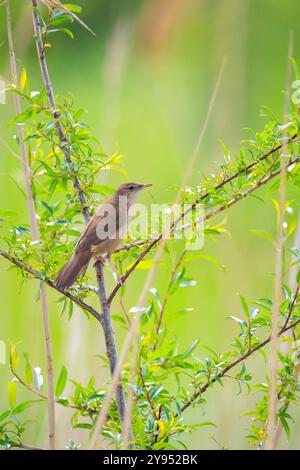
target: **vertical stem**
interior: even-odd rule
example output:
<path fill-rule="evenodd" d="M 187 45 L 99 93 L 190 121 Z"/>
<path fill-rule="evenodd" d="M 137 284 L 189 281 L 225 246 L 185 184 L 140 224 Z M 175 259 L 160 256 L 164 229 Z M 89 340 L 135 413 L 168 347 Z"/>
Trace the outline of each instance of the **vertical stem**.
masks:
<path fill-rule="evenodd" d="M 70 168 L 73 169 L 73 165 L 70 148 L 62 125 L 60 121 L 60 115 L 56 106 L 53 89 L 48 69 L 42 42 L 40 21 L 37 12 L 37 0 L 32 0 L 33 11 L 32 9 L 35 40 L 43 81 L 45 86 L 50 108 L 52 112 L 56 127 L 63 151 L 65 159 Z M 106 352 L 109 360 L 111 376 L 113 376 L 118 364 L 118 357 L 114 333 L 112 326 L 109 306 L 107 300 L 103 267 L 101 263 L 97 262 L 95 266 L 96 271 L 99 295 L 99 299 L 102 313 L 102 325 L 104 333 L 106 348 Z M 81 205 L 84 218 L 86 225 L 90 220 L 90 216 L 85 195 L 80 182 L 73 170 L 72 176 L 73 185 L 77 193 Z M 126 405 L 125 395 L 123 387 L 118 380 L 118 384 L 116 388 L 116 400 L 121 422 L 124 420 Z M 130 436 L 132 435 L 130 430 Z"/>
<path fill-rule="evenodd" d="M 287 148 L 287 137 L 280 157 L 280 176 L 279 199 L 279 210 L 278 231 L 276 247 L 275 272 L 274 299 L 273 306 L 271 330 L 270 361 L 270 377 L 269 400 L 268 418 L 267 425 L 266 450 L 275 450 L 277 406 L 277 379 L 278 357 L 278 343 L 279 321 L 279 316 L 281 296 L 282 280 L 282 260 L 284 245 L 284 237 L 283 226 L 285 209 L 286 189 L 286 157 L 285 153 Z M 288 117 L 290 94 L 291 66 L 290 61 L 292 56 L 293 40 L 292 34 L 289 35 L 287 77 L 285 103 L 284 110 L 284 121 L 286 124 Z"/>
<path fill-rule="evenodd" d="M 52 451 L 55 447 L 55 408 L 54 385 L 54 379 L 51 338 L 48 306 L 46 288 L 45 284 L 42 282 L 41 291 L 41 297 L 44 337 L 46 355 L 48 394 L 48 425 L 49 447 Z M 35 207 L 31 181 L 31 171 L 26 146 L 24 142 L 24 127 L 18 126 L 20 152 L 22 161 L 25 185 L 27 204 L 29 212 L 32 235 L 33 241 L 38 241 L 40 237 L 38 223 L 36 217 Z M 12 81 L 17 88 L 18 84 L 18 78 L 11 23 L 10 0 L 6 0 L 6 7 L 7 29 L 9 49 L 10 62 Z M 14 94 L 14 103 L 16 115 L 21 113 L 20 95 Z"/>

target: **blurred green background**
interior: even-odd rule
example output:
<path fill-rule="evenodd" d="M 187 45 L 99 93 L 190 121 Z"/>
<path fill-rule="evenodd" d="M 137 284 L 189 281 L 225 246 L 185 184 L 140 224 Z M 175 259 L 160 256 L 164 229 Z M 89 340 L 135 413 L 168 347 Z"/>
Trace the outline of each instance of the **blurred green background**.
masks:
<path fill-rule="evenodd" d="M 265 122 L 259 115 L 260 105 L 268 105 L 280 118 L 283 108 L 289 30 L 295 31 L 294 58 L 299 59 L 300 36 L 298 32 L 300 5 L 298 0 L 113 0 L 77 0 L 83 8 L 82 17 L 96 33 L 96 38 L 73 23 L 74 41 L 62 34 L 53 38 L 52 48 L 48 50 L 49 66 L 56 92 L 61 94 L 74 93 L 78 105 L 88 109 L 87 121 L 109 154 L 118 145 L 124 155 L 128 178 L 154 183 L 154 187 L 143 198 L 144 203 L 173 201 L 175 193 L 205 117 L 212 92 L 224 56 L 227 62 L 217 99 L 190 183 L 198 184 L 204 172 L 218 171 L 214 163 L 222 158 L 221 138 L 230 149 L 238 149 L 241 140 L 247 136 L 244 126 L 261 130 Z M 274 206 L 269 196 L 264 203 L 250 197 L 226 213 L 227 227 L 231 234 L 205 243 L 204 252 L 218 258 L 228 269 L 225 274 L 215 265 L 204 260 L 193 261 L 187 271 L 197 279 L 197 287 L 183 289 L 170 303 L 167 312 L 169 330 L 175 333 L 184 348 L 196 338 L 220 351 L 225 351 L 238 327 L 225 317 L 242 314 L 237 293 L 242 293 L 250 300 L 272 295 L 274 256 L 274 249 L 268 242 L 254 235 L 250 229 L 268 230 L 274 235 L 276 226 Z M 104 352 L 102 332 L 76 308 L 70 323 L 65 317 L 59 317 L 59 307 L 55 293 L 49 292 L 51 303 L 51 321 L 56 377 L 64 363 L 71 377 L 83 383 L 94 373 L 100 386 L 106 377 L 95 354 Z M 33 281 L 22 287 L 15 270 L 10 270 L 7 262 L 0 259 L 1 339 L 6 342 L 20 342 L 19 351 L 29 351 L 32 364 L 42 366 L 43 344 L 40 305 L 36 298 L 38 284 Z M 216 386 L 207 393 L 207 406 L 187 413 L 187 418 L 193 421 L 215 421 L 217 428 L 202 428 L 183 439 L 189 448 L 249 448 L 244 432 L 250 417 L 239 417 L 243 412 L 248 411 L 259 397 L 254 395 L 237 395 L 237 386 L 228 380 L 224 387 Z M 6 125 L 14 113 L 10 96 L 6 105 L 0 105 L 0 182 L 1 210 L 17 210 L 20 225 L 28 222 L 25 200 L 15 183 L 24 184 L 19 160 L 12 154 L 19 151 L 12 138 L 16 130 Z M 32 36 L 30 1 L 12 2 L 15 44 L 19 67 L 25 66 L 29 75 L 32 89 L 42 86 Z M 46 445 L 46 409 L 43 403 L 31 409 L 28 418 L 36 420 L 26 438 L 27 442 Z M 63 449 L 69 437 L 86 444 L 85 430 L 70 431 L 69 412 L 57 406 L 59 446 Z M 0 11 L 0 76 L 9 80 L 9 69 L 4 6 Z M 125 302 L 128 309 L 136 303 L 146 272 L 137 271 L 128 282 Z M 7 365 L 0 365 L 0 409 L 7 408 L 6 385 L 11 376 Z M 299 448 L 299 412 L 294 410 L 295 424 L 290 443 L 283 435 L 281 448 Z M 256 355 L 248 363 L 258 380 L 264 378 L 266 368 L 261 355 Z M 104 174 L 99 176 L 99 182 L 117 186 L 122 180 L 122 175 L 109 173 L 109 181 Z M 169 272 L 166 264 L 154 282 L 161 293 Z M 172 315 L 174 308 L 194 307 L 194 312 L 180 317 Z M 28 392 L 18 387 L 18 401 L 31 398 Z M 117 323 L 117 340 L 120 348 L 124 334 Z M 198 354 L 205 358 L 207 352 L 199 346 Z M 298 196 L 292 189 L 288 197 L 295 200 Z M 121 313 L 117 302 L 112 313 Z M 107 273 L 108 284 L 113 282 Z"/>

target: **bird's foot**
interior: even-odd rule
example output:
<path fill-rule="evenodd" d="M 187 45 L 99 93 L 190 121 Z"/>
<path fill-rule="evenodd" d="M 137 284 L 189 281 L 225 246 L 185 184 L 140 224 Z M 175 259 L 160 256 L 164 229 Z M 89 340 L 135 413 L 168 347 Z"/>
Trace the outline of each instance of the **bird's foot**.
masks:
<path fill-rule="evenodd" d="M 119 282 L 120 286 L 124 286 L 125 284 L 125 282 L 126 280 L 124 275 L 122 275 L 121 277 L 120 275 Z"/>
<path fill-rule="evenodd" d="M 98 255 L 99 256 L 95 256 L 94 261 L 95 259 L 93 266 L 94 268 L 99 261 L 104 267 L 105 261 L 105 260 L 102 256 Z"/>

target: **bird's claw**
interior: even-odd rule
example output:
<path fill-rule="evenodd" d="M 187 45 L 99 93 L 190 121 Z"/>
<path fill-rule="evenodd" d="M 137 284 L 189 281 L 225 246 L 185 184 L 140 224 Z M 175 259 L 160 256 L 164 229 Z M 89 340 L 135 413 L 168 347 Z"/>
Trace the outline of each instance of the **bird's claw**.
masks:
<path fill-rule="evenodd" d="M 93 266 L 94 267 L 96 266 L 99 261 L 104 267 L 105 261 L 105 259 L 101 256 L 99 256 L 101 255 L 97 256 L 93 259 L 95 259 Z"/>

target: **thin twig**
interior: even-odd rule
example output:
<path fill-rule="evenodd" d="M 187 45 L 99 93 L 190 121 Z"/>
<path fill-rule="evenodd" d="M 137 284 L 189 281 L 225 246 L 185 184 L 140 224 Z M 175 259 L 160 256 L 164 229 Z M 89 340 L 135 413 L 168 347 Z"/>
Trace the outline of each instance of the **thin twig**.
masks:
<path fill-rule="evenodd" d="M 73 185 L 77 193 L 82 209 L 83 214 L 86 224 L 90 221 L 90 215 L 85 196 L 80 182 L 74 170 L 71 154 L 71 150 L 62 125 L 60 119 L 60 115 L 55 102 L 53 89 L 42 44 L 41 27 L 39 17 L 37 13 L 37 0 L 32 0 L 33 11 L 32 11 L 36 45 L 42 76 L 46 90 L 50 108 L 55 121 L 55 125 L 60 139 L 66 161 L 72 172 Z M 111 375 L 113 375 L 118 363 L 118 357 L 114 333 L 111 320 L 109 304 L 107 302 L 107 298 L 103 268 L 102 263 L 98 262 L 95 265 L 102 316 L 101 324 L 103 329 L 106 347 L 106 352 L 109 362 Z M 118 384 L 116 392 L 116 400 L 121 422 L 123 422 L 125 413 L 126 403 L 124 390 L 122 385 Z M 52 1 L 52 4 L 57 3 Z"/>
<path fill-rule="evenodd" d="M 300 287 L 299 283 L 296 288 L 295 295 L 294 293 L 293 299 L 289 308 L 289 312 L 285 322 L 284 327 L 289 323 L 291 317 L 295 304 L 296 303 L 300 288 Z"/>
<path fill-rule="evenodd" d="M 170 294 L 170 288 L 173 278 L 177 271 L 177 270 L 181 264 L 186 253 L 186 250 L 183 250 L 170 274 L 167 289 L 166 289 L 161 308 L 159 318 L 156 329 L 156 340 L 153 347 L 153 351 L 155 351 L 157 347 L 159 338 L 159 334 L 163 318 L 164 313 Z"/>
<path fill-rule="evenodd" d="M 48 423 L 49 449 L 55 449 L 55 407 L 54 384 L 54 378 L 51 337 L 49 316 L 46 286 L 42 282 L 41 289 L 41 297 L 42 313 L 44 337 L 46 356 L 47 375 L 48 395 Z M 25 135 L 23 126 L 18 126 L 19 142 L 24 176 L 27 204 L 29 212 L 32 235 L 33 241 L 39 241 L 40 237 L 33 196 L 31 180 L 31 171 L 26 146 L 24 141 Z M 12 80 L 16 88 L 18 87 L 18 77 L 11 24 L 10 0 L 6 0 L 7 29 Z M 16 115 L 21 114 L 21 106 L 19 94 L 14 94 L 14 102 Z M 39 259 L 43 260 L 41 254 Z"/>
<path fill-rule="evenodd" d="M 10 443 L 10 448 L 18 448 L 26 450 L 31 450 L 42 451 L 46 450 L 46 449 L 34 446 L 20 442 L 12 442 L 14 443 Z"/>
<path fill-rule="evenodd" d="M 10 364 L 10 368 L 12 373 L 14 376 L 19 382 L 21 384 L 28 390 L 33 394 L 37 396 L 42 400 L 43 400 L 47 401 L 49 397 L 41 393 L 37 390 L 35 389 L 25 382 L 12 366 L 12 364 Z M 67 407 L 77 410 L 91 413 L 93 414 L 97 412 L 96 410 L 87 408 L 87 407 L 78 406 L 68 403 Z M 58 400 L 56 400 L 56 404 L 57 403 L 65 408 L 66 408 L 66 405 L 65 405 Z"/>
<path fill-rule="evenodd" d="M 265 346 L 269 343 L 273 341 L 270 335 L 268 338 L 261 342 L 241 356 L 224 368 L 223 371 L 217 374 L 213 377 L 196 392 L 193 395 L 189 400 L 185 402 L 181 409 L 181 413 L 183 412 L 194 403 L 196 399 L 206 392 L 209 387 L 214 383 L 223 377 L 229 371 L 239 364 L 245 360 L 255 352 L 259 350 Z M 278 333 L 278 337 L 279 337 L 286 332 L 295 328 L 300 322 L 300 318 L 294 322 L 280 329 Z M 177 413 L 176 417 L 180 416 Z"/>
<path fill-rule="evenodd" d="M 143 375 L 142 369 L 139 364 L 138 369 L 139 375 L 145 395 L 151 410 L 153 417 L 154 421 L 157 421 L 157 417 L 154 404 L 152 400 L 145 382 Z"/>
<path fill-rule="evenodd" d="M 0 256 L 5 258 L 16 266 L 22 270 L 30 274 L 35 278 L 38 279 L 52 288 L 59 293 L 63 295 L 71 300 L 78 305 L 84 310 L 88 312 L 93 316 L 101 323 L 102 321 L 102 316 L 94 308 L 87 304 L 80 298 L 72 294 L 66 290 L 58 290 L 55 286 L 53 281 L 49 279 L 44 277 L 42 273 L 32 268 L 31 266 L 27 265 L 10 254 L 7 251 L 0 249 Z"/>
<path fill-rule="evenodd" d="M 54 0 L 39 0 L 50 8 L 58 9 L 62 10 L 69 15 L 79 23 L 79 24 L 93 35 L 96 36 L 95 32 L 84 22 L 72 11 L 65 5 L 62 3 L 58 1 Z"/>

